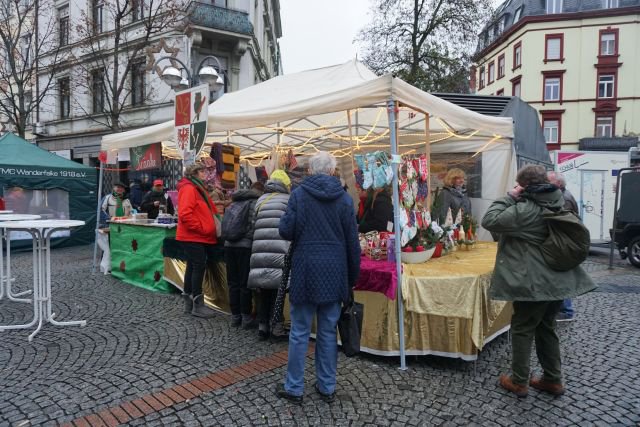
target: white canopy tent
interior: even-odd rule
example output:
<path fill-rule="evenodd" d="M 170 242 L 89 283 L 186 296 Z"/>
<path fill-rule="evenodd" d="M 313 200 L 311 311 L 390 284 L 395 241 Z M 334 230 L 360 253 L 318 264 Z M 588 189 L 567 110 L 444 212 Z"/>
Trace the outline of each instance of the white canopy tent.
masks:
<path fill-rule="evenodd" d="M 360 62 L 351 61 L 340 65 L 281 76 L 242 90 L 227 94 L 208 106 L 208 134 L 203 153 L 208 153 L 210 145 L 215 142 L 228 142 L 241 148 L 242 158 L 255 165 L 266 160 L 275 153 L 291 150 L 297 155 L 309 155 L 321 150 L 332 152 L 338 158 L 351 164 L 351 155 L 383 149 L 394 155 L 423 149 L 429 154 L 458 153 L 482 157 L 481 196 L 472 199 L 474 213 L 479 217 L 493 200 L 507 191 L 515 180 L 516 156 L 513 144 L 513 120 L 508 117 L 489 117 L 468 110 L 422 91 L 391 75 L 378 77 Z M 102 150 L 111 151 L 163 141 L 163 155 L 179 158 L 173 139 L 173 120 L 160 124 L 103 137 Z M 401 363 L 405 367 L 400 251 L 397 244 L 399 324 Z M 394 163 L 394 179 L 395 233 L 399 235 L 397 163 Z M 489 236 L 480 232 L 479 238 Z"/>

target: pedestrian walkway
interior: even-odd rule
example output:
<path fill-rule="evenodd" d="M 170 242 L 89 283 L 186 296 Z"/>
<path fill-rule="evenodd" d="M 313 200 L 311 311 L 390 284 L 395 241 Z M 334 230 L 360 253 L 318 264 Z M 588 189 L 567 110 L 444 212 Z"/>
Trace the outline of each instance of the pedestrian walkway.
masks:
<path fill-rule="evenodd" d="M 509 370 L 510 353 L 506 334 L 489 343 L 475 363 L 435 357 L 408 357 L 409 371 L 398 371 L 398 359 L 364 355 L 349 359 L 340 356 L 336 402 L 327 405 L 313 390 L 313 354 L 309 353 L 304 405 L 298 407 L 273 396 L 274 386 L 285 378 L 287 343 L 259 342 L 255 332 L 231 328 L 227 315 L 204 321 L 184 314 L 178 295 L 157 294 L 122 283 L 112 277 L 90 273 L 92 247 L 53 250 L 52 257 L 54 284 L 54 307 L 58 318 L 82 318 L 89 322 L 85 328 L 58 328 L 47 324 L 31 344 L 27 342 L 28 331 L 0 332 L 0 426 L 53 425 L 321 425 L 570 425 L 638 425 L 640 421 L 640 315 L 640 270 L 620 264 L 610 272 L 603 256 L 590 258 L 586 267 L 602 287 L 598 291 L 575 299 L 576 321 L 559 325 L 568 392 L 558 399 L 532 390 L 526 399 L 516 399 L 497 385 L 498 374 Z M 0 324 L 24 322 L 32 315 L 29 305 L 0 300 Z M 15 254 L 16 288 L 31 281 L 31 254 Z"/>

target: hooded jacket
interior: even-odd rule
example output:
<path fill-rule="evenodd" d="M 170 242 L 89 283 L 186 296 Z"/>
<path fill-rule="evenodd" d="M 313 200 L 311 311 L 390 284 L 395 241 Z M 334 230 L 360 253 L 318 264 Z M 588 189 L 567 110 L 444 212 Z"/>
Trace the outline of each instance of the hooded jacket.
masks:
<path fill-rule="evenodd" d="M 248 220 L 248 228 L 243 238 L 236 241 L 225 241 L 224 247 L 245 248 L 251 249 L 253 240 L 255 217 L 255 210 L 256 202 L 261 195 L 260 193 L 254 190 L 239 190 L 233 193 L 231 205 L 238 204 L 243 204 L 247 203 L 250 204 Z M 225 215 L 229 214 L 227 209 Z"/>
<path fill-rule="evenodd" d="M 279 223 L 286 210 L 289 199 L 289 189 L 278 180 L 268 180 L 265 186 L 265 193 L 257 200 L 252 248 L 252 253 L 250 261 L 250 270 L 247 284 L 249 288 L 277 289 L 280 284 L 284 262 L 284 257 L 288 251 L 290 242 L 282 238 L 278 232 Z"/>
<path fill-rule="evenodd" d="M 349 291 L 356 283 L 360 269 L 360 248 L 355 213 L 352 199 L 343 189 L 338 178 L 321 174 L 307 177 L 292 194 L 285 214 L 280 221 L 279 232 L 282 237 L 293 242 L 289 297 L 292 304 L 321 304 L 345 301 L 349 298 Z"/>
<path fill-rule="evenodd" d="M 556 211 L 563 207 L 564 201 L 561 191 L 555 186 L 548 184 L 527 187 L 516 201 L 510 196 L 496 200 L 489 208 L 482 220 L 482 227 L 499 235 L 498 252 L 490 292 L 491 299 L 511 301 L 555 301 L 574 297 L 595 289 L 595 285 L 589 276 L 580 266 L 568 271 L 555 271 L 548 267 L 539 248 L 548 235 L 548 229 L 542 214 L 544 208 Z"/>
<path fill-rule="evenodd" d="M 176 235 L 176 240 L 180 241 L 213 244 L 217 244 L 214 216 L 217 212 L 214 204 L 206 193 L 202 194 L 188 178 L 182 178 L 177 185 L 178 193 L 178 223 Z M 209 201 L 209 206 L 205 200 L 205 196 Z"/>

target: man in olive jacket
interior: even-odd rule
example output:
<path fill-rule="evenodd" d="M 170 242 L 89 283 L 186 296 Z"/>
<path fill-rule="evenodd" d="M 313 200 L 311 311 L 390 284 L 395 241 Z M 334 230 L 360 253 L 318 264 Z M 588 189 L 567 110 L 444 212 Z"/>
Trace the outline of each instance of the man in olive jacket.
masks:
<path fill-rule="evenodd" d="M 521 397 L 528 395 L 528 386 L 557 395 L 563 394 L 565 389 L 562 383 L 560 348 L 555 319 L 563 299 L 577 296 L 593 290 L 596 286 L 588 275 L 580 266 L 568 271 L 555 271 L 548 267 L 539 248 L 548 235 L 548 230 L 542 213 L 544 208 L 555 210 L 562 209 L 564 201 L 560 190 L 549 183 L 544 166 L 529 165 L 522 168 L 517 175 L 517 186 L 504 197 L 495 201 L 490 207 L 482 220 L 482 227 L 499 235 L 498 252 L 490 292 L 492 299 L 513 301 L 513 314 L 511 322 L 512 338 L 512 376 L 501 375 L 499 385 Z M 535 337 L 536 352 L 544 373 L 543 377 L 530 379 L 530 352 Z"/>

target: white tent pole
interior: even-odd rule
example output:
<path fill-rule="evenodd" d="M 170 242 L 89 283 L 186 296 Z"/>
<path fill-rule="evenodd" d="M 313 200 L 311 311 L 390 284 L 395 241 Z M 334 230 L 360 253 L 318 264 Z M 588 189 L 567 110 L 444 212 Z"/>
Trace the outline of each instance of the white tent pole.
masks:
<path fill-rule="evenodd" d="M 392 184 L 393 188 L 394 224 L 395 243 L 394 248 L 396 260 L 397 280 L 397 292 L 398 320 L 401 370 L 406 370 L 405 340 L 404 331 L 404 311 L 402 293 L 402 269 L 400 243 L 400 216 L 399 211 L 400 207 L 399 196 L 399 187 L 398 183 L 399 167 L 401 161 L 397 146 L 397 105 L 392 98 L 387 101 L 387 107 L 390 135 L 391 154 L 392 158 L 393 178 Z"/>
<path fill-rule="evenodd" d="M 99 228 L 100 219 L 101 203 L 101 196 L 103 180 L 104 164 L 101 160 L 100 165 L 99 176 L 97 200 L 96 217 L 96 223 L 94 237 L 94 248 L 92 270 L 92 274 L 96 272 L 97 254 L 97 244 Z"/>

